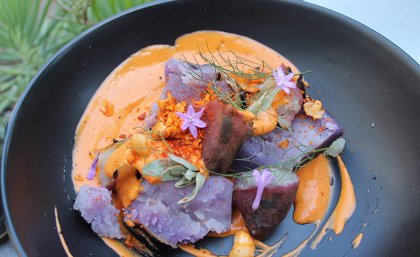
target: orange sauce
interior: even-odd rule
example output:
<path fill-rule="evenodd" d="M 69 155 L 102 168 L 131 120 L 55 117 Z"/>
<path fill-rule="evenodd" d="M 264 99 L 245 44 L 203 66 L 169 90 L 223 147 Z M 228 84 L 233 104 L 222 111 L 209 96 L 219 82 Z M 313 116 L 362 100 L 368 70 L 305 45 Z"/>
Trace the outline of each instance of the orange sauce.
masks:
<path fill-rule="evenodd" d="M 350 218 L 354 211 L 356 206 L 356 200 L 353 185 L 347 169 L 344 164 L 340 156 L 337 156 L 338 165 L 340 170 L 341 183 L 341 187 L 340 194 L 337 204 L 333 212 L 325 224 L 320 232 L 310 245 L 311 249 L 316 249 L 317 246 L 321 241 L 326 234 L 329 229 L 333 229 L 335 234 L 339 234 L 343 231 L 346 221 Z"/>
<path fill-rule="evenodd" d="M 309 237 L 306 239 L 294 249 L 291 251 L 281 256 L 284 257 L 294 257 L 299 256 L 299 255 L 303 249 L 305 249 L 310 240 L 311 240 L 318 230 L 319 225 L 319 221 L 318 220 L 315 224 L 315 228 Z"/>
<path fill-rule="evenodd" d="M 314 250 L 326 234 L 328 229 L 333 229 L 336 235 L 343 231 L 345 223 L 351 216 L 354 211 L 356 204 L 354 189 L 347 169 L 342 161 L 340 156 L 336 156 L 340 170 L 341 184 L 340 196 L 332 214 L 327 220 L 321 230 L 319 230 L 322 221 L 330 204 L 332 188 L 329 183 L 331 175 L 331 168 L 327 159 L 323 154 L 316 158 L 297 171 L 300 180 L 297 195 L 294 204 L 295 204 L 294 219 L 296 223 L 303 224 L 311 223 L 315 224 L 315 228 L 309 237 L 305 240 L 293 250 L 283 255 L 283 257 L 295 257 L 299 255 L 304 248 L 310 243 L 310 248 Z M 357 246 L 362 236 L 358 237 L 353 241 Z M 325 194 L 329 196 L 324 198 Z"/>
<path fill-rule="evenodd" d="M 317 233 L 321 220 L 323 219 L 330 204 L 332 187 L 330 184 L 330 180 L 332 172 L 328 158 L 321 154 L 320 155 L 306 164 L 295 173 L 299 176 L 299 186 L 294 203 L 294 209 L 293 218 L 296 223 L 303 224 L 314 223 L 315 227 L 311 235 L 293 250 L 282 257 L 291 257 L 298 256 L 302 250 L 306 247 L 309 242 Z"/>
<path fill-rule="evenodd" d="M 62 236 L 61 227 L 61 223 L 60 225 L 57 209 L 58 208 L 54 207 L 54 212 L 56 225 L 56 229 L 62 245 L 64 250 L 66 253 L 68 257 L 73 257 L 73 256 L 70 251 L 65 240 L 63 234 Z"/>
<path fill-rule="evenodd" d="M 363 237 L 363 233 L 359 233 L 352 242 L 352 248 L 354 249 L 358 248 L 358 247 L 360 244 Z"/>
<path fill-rule="evenodd" d="M 208 250 L 204 249 L 198 249 L 193 246 L 194 245 L 186 244 L 179 244 L 178 247 L 179 248 L 185 252 L 186 252 L 196 257 L 218 257 L 214 255 Z"/>
<path fill-rule="evenodd" d="M 124 244 L 117 240 L 108 238 L 101 238 L 107 246 L 111 248 L 116 253 L 120 256 L 123 257 L 139 257 L 139 255 L 133 252 L 127 248 Z"/>
<path fill-rule="evenodd" d="M 301 168 L 296 172 L 299 177 L 299 186 L 294 203 L 295 207 L 293 217 L 294 221 L 299 224 L 304 224 L 313 223 L 323 218 L 330 202 L 330 178 L 331 168 L 328 159 L 322 154 Z"/>

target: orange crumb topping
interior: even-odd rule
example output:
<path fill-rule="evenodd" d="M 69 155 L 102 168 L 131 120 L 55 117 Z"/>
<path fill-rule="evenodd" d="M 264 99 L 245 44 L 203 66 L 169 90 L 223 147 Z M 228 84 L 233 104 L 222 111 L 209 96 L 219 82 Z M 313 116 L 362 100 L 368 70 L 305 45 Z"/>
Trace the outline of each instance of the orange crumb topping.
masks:
<path fill-rule="evenodd" d="M 275 97 L 272 103 L 272 107 L 273 109 L 277 109 L 280 105 L 281 106 L 288 104 L 290 100 L 289 101 L 290 96 L 283 90 L 281 90 Z"/>
<path fill-rule="evenodd" d="M 148 159 L 167 158 L 169 153 L 176 155 L 185 159 L 198 167 L 200 172 L 204 175 L 208 177 L 208 171 L 205 166 L 202 157 L 202 141 L 204 137 L 204 132 L 202 129 L 198 129 L 198 135 L 195 139 L 191 134 L 188 129 L 183 131 L 181 128 L 183 121 L 176 113 L 178 112 L 185 113 L 187 108 L 186 102 L 177 102 L 169 91 L 166 99 L 158 101 L 159 111 L 157 115 L 158 122 L 152 129 L 153 133 L 152 137 L 157 140 L 151 140 L 152 148 L 156 150 L 151 155 Z M 201 100 L 193 101 L 192 105 L 196 108 L 202 108 L 213 99 L 217 97 L 209 87 L 208 94 L 205 94 Z M 160 183 L 153 178 L 144 178 L 151 183 Z"/>
<path fill-rule="evenodd" d="M 106 116 L 109 117 L 113 115 L 114 113 L 114 108 L 113 104 L 112 104 L 106 100 L 102 100 L 101 105 L 99 110 Z"/>
<path fill-rule="evenodd" d="M 284 140 L 278 144 L 278 146 L 284 149 L 288 148 L 289 144 L 289 140 L 287 139 Z"/>
<path fill-rule="evenodd" d="M 74 180 L 79 181 L 84 181 L 84 178 L 82 176 L 78 175 L 77 174 L 74 178 Z"/>

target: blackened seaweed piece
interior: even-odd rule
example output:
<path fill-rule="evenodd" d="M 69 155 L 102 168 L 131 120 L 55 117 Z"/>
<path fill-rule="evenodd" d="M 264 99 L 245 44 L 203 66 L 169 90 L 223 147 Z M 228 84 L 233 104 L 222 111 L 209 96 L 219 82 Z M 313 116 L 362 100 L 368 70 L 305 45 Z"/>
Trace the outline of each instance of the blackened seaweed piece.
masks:
<path fill-rule="evenodd" d="M 203 159 L 206 166 L 209 170 L 222 173 L 226 173 L 229 169 L 233 161 L 238 150 L 244 141 L 250 137 L 251 130 L 241 113 L 236 110 L 231 104 L 224 104 L 216 100 L 212 100 L 205 108 L 203 119 L 207 124 L 207 126 L 204 130 L 205 132 L 205 137 L 203 140 Z"/>
<path fill-rule="evenodd" d="M 261 137 L 257 137 L 253 136 L 244 142 L 238 152 L 235 158 L 236 159 L 231 168 L 236 171 L 242 171 L 252 169 L 262 165 L 269 165 L 283 163 L 286 161 L 293 161 L 296 165 L 307 156 L 301 153 L 310 149 L 318 149 L 328 147 L 332 142 L 343 134 L 343 130 L 333 118 L 329 114 L 325 112 L 322 119 L 314 120 L 310 117 L 301 114 L 293 120 L 291 127 L 292 133 L 278 128 L 272 132 Z"/>
<path fill-rule="evenodd" d="M 259 207 L 254 212 L 252 209 L 252 205 L 257 193 L 257 186 L 253 177 L 251 176 L 240 179 L 234 191 L 234 204 L 240 211 L 244 219 L 246 226 L 253 237 L 259 240 L 265 239 L 281 222 L 286 217 L 295 198 L 298 187 L 299 180 L 296 174 L 292 172 L 282 171 L 274 171 L 272 174 L 276 177 L 275 178 L 271 185 L 265 187 Z"/>

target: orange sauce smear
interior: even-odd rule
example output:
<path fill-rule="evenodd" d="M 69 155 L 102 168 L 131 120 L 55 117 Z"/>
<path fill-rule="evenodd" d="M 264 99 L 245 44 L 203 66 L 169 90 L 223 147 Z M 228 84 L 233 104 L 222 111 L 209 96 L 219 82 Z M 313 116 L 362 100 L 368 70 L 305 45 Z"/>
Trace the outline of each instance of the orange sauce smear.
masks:
<path fill-rule="evenodd" d="M 296 172 L 300 180 L 298 189 L 294 204 L 295 207 L 293 217 L 294 221 L 299 224 L 304 224 L 313 223 L 323 218 L 327 210 L 330 200 L 330 178 L 331 168 L 328 160 L 325 156 L 321 154 Z"/>
<path fill-rule="evenodd" d="M 326 212 L 330 205 L 332 188 L 329 183 L 332 172 L 327 158 L 323 155 L 319 155 L 318 157 L 308 163 L 296 172 L 300 179 L 298 192 L 294 204 L 295 204 L 294 219 L 297 224 L 306 224 L 311 223 L 315 224 L 315 228 L 309 237 L 305 240 L 293 250 L 283 255 L 283 257 L 297 257 L 311 241 L 310 248 L 315 250 L 317 245 L 321 242 L 328 229 L 333 229 L 335 234 L 339 234 L 343 231 L 346 221 L 350 218 L 354 211 L 356 206 L 356 200 L 353 185 L 347 169 L 344 164 L 340 156 L 337 156 L 338 165 L 340 170 L 341 184 L 339 199 L 332 214 L 327 220 L 321 230 L 319 230 L 321 222 L 324 220 Z M 360 239 L 356 237 L 355 244 L 363 237 L 360 235 Z"/>
<path fill-rule="evenodd" d="M 332 214 L 326 222 L 320 232 L 311 244 L 310 249 L 316 249 L 317 245 L 321 242 L 323 238 L 326 234 L 329 229 L 333 230 L 335 234 L 340 234 L 343 230 L 346 222 L 352 215 L 356 207 L 356 201 L 354 189 L 352 182 L 347 169 L 342 160 L 340 156 L 337 156 L 338 165 L 340 170 L 341 184 L 340 196 Z"/>
<path fill-rule="evenodd" d="M 363 237 L 363 233 L 359 233 L 352 242 L 352 248 L 354 249 L 358 248 L 361 242 Z"/>

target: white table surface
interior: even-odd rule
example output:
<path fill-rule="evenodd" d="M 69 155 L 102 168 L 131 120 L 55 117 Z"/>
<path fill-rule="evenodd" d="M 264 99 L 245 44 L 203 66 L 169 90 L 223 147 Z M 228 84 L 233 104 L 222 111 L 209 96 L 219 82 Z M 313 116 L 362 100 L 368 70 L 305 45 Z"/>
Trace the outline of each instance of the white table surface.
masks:
<path fill-rule="evenodd" d="M 384 36 L 393 42 L 408 54 L 418 63 L 420 63 L 420 0 L 402 0 L 398 1 L 390 0 L 305 0 L 308 2 L 322 6 L 347 16 L 371 28 Z M 0 243 L 0 256 L 5 257 L 16 257 L 18 256 L 8 239 Z"/>
<path fill-rule="evenodd" d="M 345 15 L 369 27 L 390 40 L 412 57 L 416 62 L 420 64 L 420 0 L 402 0 L 398 1 L 392 0 L 305 0 L 307 2 L 319 5 Z"/>

